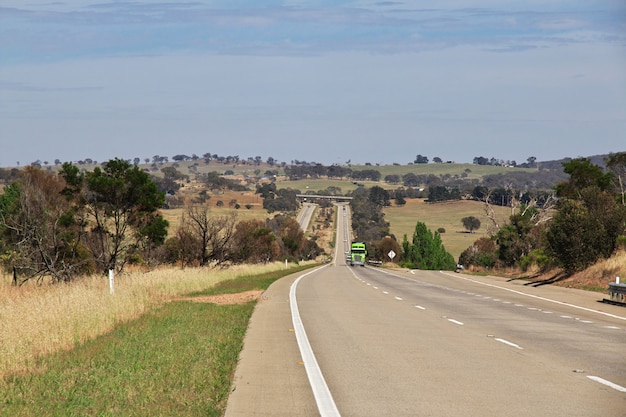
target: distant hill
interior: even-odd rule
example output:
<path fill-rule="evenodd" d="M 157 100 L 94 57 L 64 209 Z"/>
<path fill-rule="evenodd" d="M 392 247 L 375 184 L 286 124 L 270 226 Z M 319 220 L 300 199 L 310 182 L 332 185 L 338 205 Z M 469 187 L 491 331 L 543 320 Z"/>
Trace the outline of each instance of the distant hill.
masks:
<path fill-rule="evenodd" d="M 540 169 L 557 170 L 562 170 L 562 163 L 571 161 L 573 159 L 580 158 L 578 157 L 573 158 L 572 157 L 568 157 L 558 160 L 544 161 L 536 163 Z M 598 166 L 605 167 L 605 159 L 609 157 L 610 154 L 603 154 L 601 155 L 587 156 L 591 163 Z"/>

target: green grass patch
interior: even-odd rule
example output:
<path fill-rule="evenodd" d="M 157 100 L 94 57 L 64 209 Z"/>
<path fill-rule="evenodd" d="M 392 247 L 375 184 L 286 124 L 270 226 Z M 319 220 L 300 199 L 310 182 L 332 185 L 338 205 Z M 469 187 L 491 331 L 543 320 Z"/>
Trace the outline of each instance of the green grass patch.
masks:
<path fill-rule="evenodd" d="M 205 303 L 177 302 L 168 304 L 132 322 L 119 327 L 110 333 L 70 351 L 49 356 L 41 360 L 39 364 L 45 372 L 8 377 L 2 391 L 0 415 L 5 416 L 182 416 L 220 416 L 225 407 L 231 380 L 254 303 L 221 306 Z"/>
<path fill-rule="evenodd" d="M 81 345 L 70 351 L 49 355 L 38 360 L 36 372 L 6 376 L 0 384 L 0 416 L 220 416 L 224 413 L 232 379 L 247 327 L 256 302 L 233 305 L 221 305 L 182 301 L 168 303 L 131 322 L 116 327 L 114 331 Z M 281 277 L 312 267 L 308 265 L 257 275 L 242 276 L 233 280 L 222 282 L 203 294 L 233 293 L 255 289 L 265 289 L 273 282 Z"/>
<path fill-rule="evenodd" d="M 275 281 L 280 278 L 317 266 L 319 264 L 310 264 L 308 265 L 300 265 L 282 270 L 269 272 L 256 275 L 243 275 L 231 280 L 221 281 L 214 286 L 206 290 L 189 294 L 189 296 L 214 295 L 221 294 L 230 294 L 254 290 L 265 290 Z"/>

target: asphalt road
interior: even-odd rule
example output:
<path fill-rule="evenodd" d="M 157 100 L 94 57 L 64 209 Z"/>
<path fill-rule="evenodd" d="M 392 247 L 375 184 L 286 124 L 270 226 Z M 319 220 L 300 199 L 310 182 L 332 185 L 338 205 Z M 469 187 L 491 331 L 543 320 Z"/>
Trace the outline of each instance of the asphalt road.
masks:
<path fill-rule="evenodd" d="M 546 286 L 537 288 L 495 277 L 480 277 L 437 271 L 388 271 L 376 268 L 346 266 L 342 252 L 350 240 L 347 219 L 340 210 L 335 263 L 311 272 L 299 279 L 294 297 L 300 320 L 295 320 L 289 291 L 298 277 L 289 277 L 273 284 L 255 310 L 235 379 L 235 390 L 230 396 L 226 416 L 307 416 L 312 415 L 373 416 L 626 416 L 626 309 L 600 303 L 601 295 L 577 290 Z M 337 410 L 336 414 L 320 411 L 307 374 L 312 361 L 304 364 L 296 336 L 299 321 L 305 331 L 312 353 Z"/>

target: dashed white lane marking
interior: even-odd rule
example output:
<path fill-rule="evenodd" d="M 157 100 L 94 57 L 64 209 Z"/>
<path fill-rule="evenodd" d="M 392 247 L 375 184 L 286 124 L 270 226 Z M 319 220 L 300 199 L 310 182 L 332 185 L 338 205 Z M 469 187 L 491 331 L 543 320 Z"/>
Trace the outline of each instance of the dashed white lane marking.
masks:
<path fill-rule="evenodd" d="M 516 348 L 522 350 L 520 349 L 524 349 L 522 347 L 512 342 L 508 341 L 504 339 L 499 338 L 495 338 L 495 340 L 502 343 Z"/>
<path fill-rule="evenodd" d="M 450 322 L 458 325 L 464 325 L 464 323 L 453 319 L 446 319 Z"/>
<path fill-rule="evenodd" d="M 384 295 L 385 294 L 389 294 L 389 292 L 387 291 L 382 291 Z"/>
<path fill-rule="evenodd" d="M 604 379 L 596 376 L 587 376 L 587 378 L 588 378 L 595 381 L 610 387 L 618 391 L 622 392 L 626 392 L 626 388 L 624 387 Z"/>
<path fill-rule="evenodd" d="M 422 306 L 418 305 L 415 306 L 415 307 L 422 310 L 426 310 L 426 308 Z"/>
<path fill-rule="evenodd" d="M 607 325 L 608 326 L 603 326 L 604 328 L 609 329 L 614 329 L 618 330 L 621 328 L 617 326 L 613 326 Z"/>
<path fill-rule="evenodd" d="M 402 298 L 397 296 L 393 297 L 397 300 L 401 301 L 404 299 Z"/>

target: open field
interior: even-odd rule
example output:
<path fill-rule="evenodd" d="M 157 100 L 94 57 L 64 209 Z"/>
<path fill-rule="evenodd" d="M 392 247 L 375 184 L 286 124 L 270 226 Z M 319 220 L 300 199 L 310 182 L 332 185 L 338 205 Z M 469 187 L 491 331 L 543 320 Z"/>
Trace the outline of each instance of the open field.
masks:
<path fill-rule="evenodd" d="M 442 241 L 446 249 L 458 260 L 459 255 L 481 237 L 488 236 L 488 230 L 492 223 L 486 216 L 483 203 L 465 200 L 436 203 L 425 203 L 423 199 L 407 199 L 406 205 L 388 207 L 384 209 L 385 218 L 390 224 L 390 232 L 395 235 L 399 243 L 405 234 L 410 242 L 417 222 L 423 222 L 433 233 L 440 228 L 445 229 L 445 233 L 441 233 Z M 479 219 L 481 223 L 480 228 L 472 233 L 468 233 L 463 226 L 461 219 L 468 216 L 473 216 Z M 501 224 L 506 223 L 511 213 L 509 208 L 504 207 L 492 206 Z"/>

